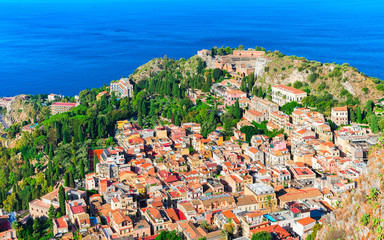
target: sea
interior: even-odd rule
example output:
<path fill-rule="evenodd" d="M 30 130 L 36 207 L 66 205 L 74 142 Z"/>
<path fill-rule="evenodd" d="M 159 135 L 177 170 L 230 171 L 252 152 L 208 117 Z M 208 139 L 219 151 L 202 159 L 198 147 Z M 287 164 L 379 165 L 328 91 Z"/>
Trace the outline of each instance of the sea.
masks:
<path fill-rule="evenodd" d="M 271 51 L 278 50 L 287 55 L 294 55 L 322 62 L 348 63 L 367 75 L 384 79 L 384 1 L 380 0 L 257 0 L 212 0 L 195 0 L 189 1 L 177 0 L 5 0 L 0 0 L 0 97 L 22 94 L 48 94 L 52 93 L 73 96 L 83 90 L 107 85 L 112 81 L 131 74 L 136 68 L 154 58 L 167 56 L 175 59 L 192 57 L 200 49 L 209 49 L 214 46 L 225 46 L 236 47 L 243 44 L 247 48 L 261 46 Z"/>

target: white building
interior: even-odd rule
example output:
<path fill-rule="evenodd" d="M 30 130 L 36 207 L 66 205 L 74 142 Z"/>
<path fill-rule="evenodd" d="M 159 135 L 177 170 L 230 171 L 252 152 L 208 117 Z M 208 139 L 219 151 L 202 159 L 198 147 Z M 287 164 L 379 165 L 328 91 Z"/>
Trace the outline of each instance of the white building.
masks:
<path fill-rule="evenodd" d="M 283 85 L 272 86 L 272 101 L 282 106 L 286 103 L 294 101 L 300 103 L 303 98 L 307 96 L 307 93 L 303 91 L 290 87 Z"/>

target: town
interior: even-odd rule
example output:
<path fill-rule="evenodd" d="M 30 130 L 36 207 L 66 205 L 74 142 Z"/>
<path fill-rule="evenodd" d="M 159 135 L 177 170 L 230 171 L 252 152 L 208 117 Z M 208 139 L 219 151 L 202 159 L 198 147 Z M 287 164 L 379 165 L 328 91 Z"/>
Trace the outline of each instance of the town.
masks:
<path fill-rule="evenodd" d="M 201 124 L 193 122 L 175 124 L 166 116 L 161 118 L 168 123 L 148 128 L 141 127 L 136 120 L 122 120 L 115 123 L 114 146 L 88 150 L 88 165 L 91 172 L 80 181 L 76 181 L 74 188 L 60 185 L 51 192 L 29 203 L 29 213 L 31 218 L 52 218 L 51 211 L 61 211 L 63 216 L 52 219 L 54 238 L 73 239 L 75 230 L 83 235 L 83 239 L 121 239 L 152 240 L 167 233 L 176 233 L 181 239 L 196 240 L 236 239 L 241 240 L 269 239 L 257 237 L 267 233 L 273 239 L 305 239 L 320 228 L 327 214 L 333 211 L 340 203 L 345 193 L 357 187 L 357 179 L 366 172 L 368 151 L 379 140 L 379 135 L 374 133 L 367 124 L 358 124 L 350 119 L 348 107 L 332 107 L 330 117 L 301 105 L 303 99 L 308 96 L 307 92 L 283 84 L 271 86 L 269 99 L 241 91 L 242 79 L 256 71 L 263 59 L 264 51 L 253 51 L 237 50 L 230 54 L 216 57 L 214 68 L 227 71 L 231 75 L 220 82 L 214 82 L 208 92 L 190 88 L 187 92 L 192 103 L 201 102 L 211 104 L 213 98 L 220 115 L 225 114 L 229 107 L 238 106 L 243 113 L 241 119 L 230 129 L 231 137 L 226 136 L 224 126 L 219 126 L 204 137 Z M 97 100 L 112 93 L 124 97 L 133 98 L 134 86 L 127 77 L 111 83 L 109 90 L 98 93 Z M 54 94 L 47 96 L 52 103 L 51 110 L 52 115 L 68 112 L 80 103 L 60 102 Z M 0 219 L 2 228 L 0 235 L 4 239 L 16 239 L 16 232 L 11 227 L 9 216 L 5 215 Z M 211 50 L 202 50 L 197 53 L 202 59 L 211 55 Z M 298 104 L 288 113 L 281 108 L 293 102 Z"/>

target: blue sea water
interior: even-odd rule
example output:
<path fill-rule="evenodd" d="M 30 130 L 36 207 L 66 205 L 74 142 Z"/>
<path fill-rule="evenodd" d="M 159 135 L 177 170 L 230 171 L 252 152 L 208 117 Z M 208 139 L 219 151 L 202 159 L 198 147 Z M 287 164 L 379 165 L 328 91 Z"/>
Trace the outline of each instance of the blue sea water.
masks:
<path fill-rule="evenodd" d="M 192 1 L 158 0 L 92 0 L 53 0 L 49 1 L 37 0 L 0 0 L 0 96 L 9 96 L 20 94 L 55 93 L 69 95 L 74 95 L 87 88 L 99 87 L 123 76 L 127 76 L 139 66 L 156 57 L 188 58 L 201 49 L 224 45 L 234 47 L 242 44 L 246 47 L 262 46 L 269 50 L 279 50 L 285 54 L 305 57 L 309 59 L 325 62 L 348 63 L 368 75 L 384 79 L 384 1 L 368 0 L 325 0 L 321 1 L 303 0 L 235 1 L 223 0 L 219 1 L 197 0 Z"/>

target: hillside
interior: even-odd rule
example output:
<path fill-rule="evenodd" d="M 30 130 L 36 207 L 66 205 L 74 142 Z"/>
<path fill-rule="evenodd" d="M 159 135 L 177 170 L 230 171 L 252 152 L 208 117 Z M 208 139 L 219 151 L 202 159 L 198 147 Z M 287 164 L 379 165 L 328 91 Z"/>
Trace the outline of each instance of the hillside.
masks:
<path fill-rule="evenodd" d="M 378 85 L 381 81 L 379 79 L 367 76 L 348 64 L 322 63 L 315 61 L 310 61 L 302 57 L 290 56 L 285 55 L 277 51 L 273 52 L 267 52 L 263 61 L 258 61 L 256 65 L 258 65 L 255 74 L 257 78 L 255 86 L 266 89 L 270 86 L 281 84 L 296 87 L 308 92 L 312 95 L 323 95 L 328 93 L 333 95 L 333 99 L 337 100 L 341 103 L 352 106 L 359 103 L 363 104 L 369 100 L 376 101 L 383 97 L 383 92 L 377 89 Z M 135 82 L 152 77 L 156 73 L 164 69 L 166 63 L 165 59 L 160 58 L 156 58 L 138 68 L 130 77 Z M 194 56 L 186 60 L 181 59 L 177 70 L 184 76 L 194 74 L 200 57 Z M 221 57 L 219 56 L 212 57 L 208 56 L 203 59 L 207 68 L 215 68 L 215 61 Z"/>
<path fill-rule="evenodd" d="M 335 99 L 342 101 L 347 100 L 349 93 L 355 98 L 360 99 L 361 103 L 364 103 L 369 100 L 377 100 L 383 96 L 382 92 L 376 89 L 376 85 L 377 79 L 369 77 L 362 73 L 361 73 L 355 68 L 345 63 L 341 65 L 333 63 L 322 63 L 314 61 L 308 61 L 307 59 L 294 56 L 285 56 L 278 52 L 266 53 L 267 62 L 259 78 L 259 83 L 266 88 L 269 84 L 273 85 L 282 84 L 289 85 L 299 81 L 303 83 L 302 90 L 308 88 L 312 94 L 332 93 Z"/>
<path fill-rule="evenodd" d="M 384 171 L 383 167 L 384 163 L 384 142 L 381 138 L 381 142 L 371 149 L 368 163 L 369 165 L 367 173 L 358 180 L 358 188 L 345 196 L 343 201 L 339 204 L 339 208 L 329 215 L 328 215 L 323 228 L 317 235 L 318 239 L 362 239 L 384 239 L 384 230 L 383 232 L 384 222 Z"/>
<path fill-rule="evenodd" d="M 147 79 L 154 76 L 157 73 L 165 69 L 169 59 L 165 57 L 166 58 L 156 58 L 141 66 L 137 68 L 134 72 L 134 73 L 129 76 L 131 80 L 135 82 L 139 82 L 140 80 Z M 176 69 L 175 68 L 175 72 L 179 72 L 181 73 L 183 78 L 190 74 L 196 74 L 196 69 L 199 61 L 199 57 L 195 56 L 192 57 L 188 59 L 181 58 L 178 62 L 178 65 Z"/>

